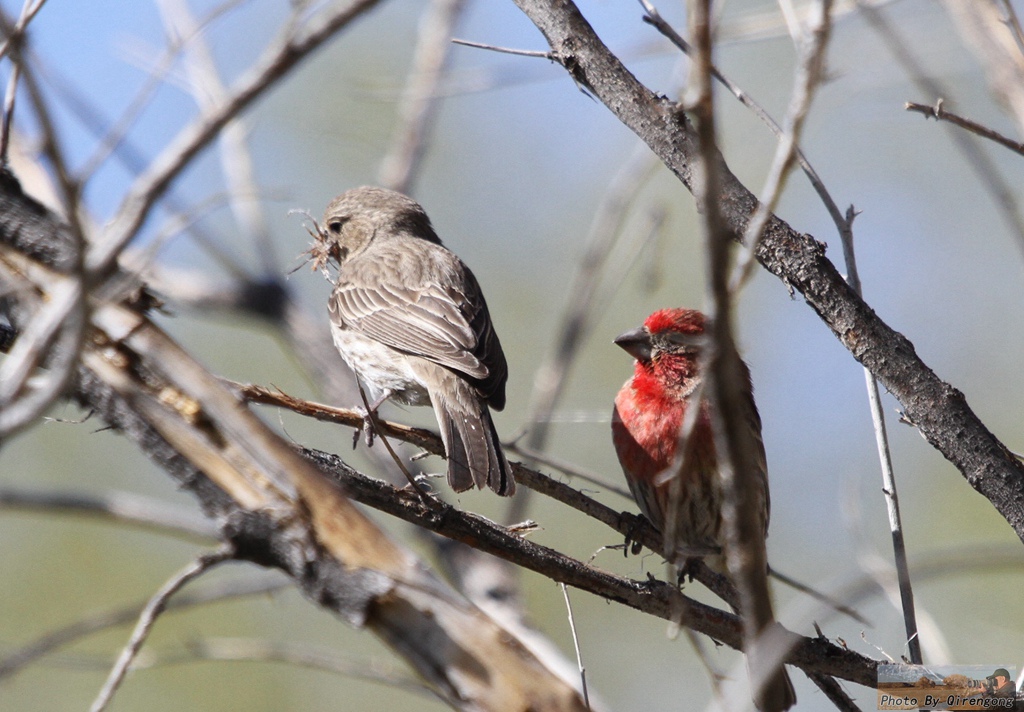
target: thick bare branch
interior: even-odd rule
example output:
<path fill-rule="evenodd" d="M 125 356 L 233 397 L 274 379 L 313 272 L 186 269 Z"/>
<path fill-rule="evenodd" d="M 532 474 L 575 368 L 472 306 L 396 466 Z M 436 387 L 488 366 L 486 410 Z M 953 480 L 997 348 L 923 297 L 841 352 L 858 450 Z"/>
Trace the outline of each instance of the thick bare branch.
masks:
<path fill-rule="evenodd" d="M 635 581 L 610 574 L 510 532 L 503 527 L 473 513 L 461 512 L 448 505 L 430 507 L 421 502 L 415 494 L 362 475 L 333 455 L 308 449 L 303 452 L 323 470 L 339 481 L 350 496 L 361 503 L 540 573 L 557 582 L 567 584 L 669 621 L 681 621 L 685 625 L 733 648 L 740 649 L 742 644 L 741 624 L 738 616 L 708 606 L 681 595 L 674 585 L 657 580 Z M 819 672 L 870 686 L 874 684 L 874 662 L 852 651 L 840 648 L 821 638 L 798 637 L 786 661 L 809 672 Z M 516 467 L 516 477 L 526 469 Z"/>
<path fill-rule="evenodd" d="M 0 509 L 20 510 L 62 514 L 88 515 L 188 539 L 197 540 L 207 543 L 218 536 L 218 531 L 209 521 L 193 510 L 163 503 L 155 499 L 127 492 L 116 492 L 94 493 L 86 491 L 61 491 L 55 492 L 32 490 L 3 486 L 0 490 Z"/>

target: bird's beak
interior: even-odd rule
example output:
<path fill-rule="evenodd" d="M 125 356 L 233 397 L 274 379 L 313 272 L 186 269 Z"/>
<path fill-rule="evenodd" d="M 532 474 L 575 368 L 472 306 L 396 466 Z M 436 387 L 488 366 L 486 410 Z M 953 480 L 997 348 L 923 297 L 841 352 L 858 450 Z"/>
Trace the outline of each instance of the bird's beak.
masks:
<path fill-rule="evenodd" d="M 639 327 L 625 332 L 614 339 L 614 343 L 619 346 L 636 359 L 642 361 L 648 361 L 652 358 L 653 348 L 651 341 L 650 335 L 644 327 Z"/>

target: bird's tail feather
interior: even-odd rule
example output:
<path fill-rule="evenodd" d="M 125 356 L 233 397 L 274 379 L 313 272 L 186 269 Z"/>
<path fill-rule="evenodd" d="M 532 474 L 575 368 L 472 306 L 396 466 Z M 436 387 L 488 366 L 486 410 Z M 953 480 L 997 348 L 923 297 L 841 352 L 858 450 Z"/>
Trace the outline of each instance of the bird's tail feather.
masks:
<path fill-rule="evenodd" d="M 433 403 L 448 461 L 448 481 L 455 492 L 466 491 L 474 486 L 481 488 L 487 486 L 503 497 L 514 494 L 515 486 L 510 467 L 503 453 L 497 433 L 486 404 L 475 394 L 458 394 L 466 397 L 452 399 L 444 396 L 433 397 Z"/>
<path fill-rule="evenodd" d="M 783 712 L 796 704 L 796 693 L 791 679 L 784 665 L 779 665 L 776 669 L 771 671 L 765 680 L 766 670 L 756 668 L 768 661 L 763 659 L 767 650 L 759 649 L 766 644 L 764 640 L 766 630 L 755 640 L 755 653 L 747 652 L 746 662 L 748 667 L 748 673 L 752 681 L 759 679 L 763 683 L 754 692 L 754 702 L 757 709 L 763 712 Z M 770 626 L 776 626 L 775 630 L 768 631 L 769 633 L 782 632 L 776 623 L 772 622 Z"/>
<path fill-rule="evenodd" d="M 787 710 L 796 704 L 796 693 L 791 679 L 787 671 L 783 668 L 766 683 L 755 700 L 755 706 L 760 710 Z"/>

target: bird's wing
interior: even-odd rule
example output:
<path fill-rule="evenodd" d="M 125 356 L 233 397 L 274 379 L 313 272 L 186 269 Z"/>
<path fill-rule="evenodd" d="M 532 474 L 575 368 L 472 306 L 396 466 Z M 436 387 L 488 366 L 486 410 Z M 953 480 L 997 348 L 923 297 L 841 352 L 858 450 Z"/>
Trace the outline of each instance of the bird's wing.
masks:
<path fill-rule="evenodd" d="M 749 369 L 745 363 L 741 361 L 741 372 L 746 383 L 744 402 L 744 415 L 746 416 L 749 429 L 753 436 L 754 454 L 755 481 L 761 489 L 764 500 L 764 519 L 763 526 L 765 538 L 767 537 L 771 508 L 767 461 L 762 432 L 762 422 L 753 395 L 753 388 Z"/>
<path fill-rule="evenodd" d="M 460 290 L 435 284 L 398 285 L 391 281 L 379 281 L 375 284 L 340 281 L 335 289 L 330 304 L 331 317 L 343 328 L 353 330 L 400 351 L 425 358 L 476 380 L 484 381 L 490 374 L 488 367 L 477 355 L 478 337 L 471 324 L 480 308 L 474 305 L 473 295 L 459 295 Z"/>

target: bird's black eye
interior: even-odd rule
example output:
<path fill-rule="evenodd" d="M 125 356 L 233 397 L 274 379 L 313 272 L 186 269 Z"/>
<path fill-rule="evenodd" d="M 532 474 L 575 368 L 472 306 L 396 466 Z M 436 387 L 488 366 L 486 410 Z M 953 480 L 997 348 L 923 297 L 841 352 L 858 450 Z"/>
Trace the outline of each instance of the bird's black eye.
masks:
<path fill-rule="evenodd" d="M 328 223 L 328 227 L 331 232 L 336 235 L 340 233 L 344 224 L 346 221 L 346 219 L 339 218 L 335 218 Z"/>

